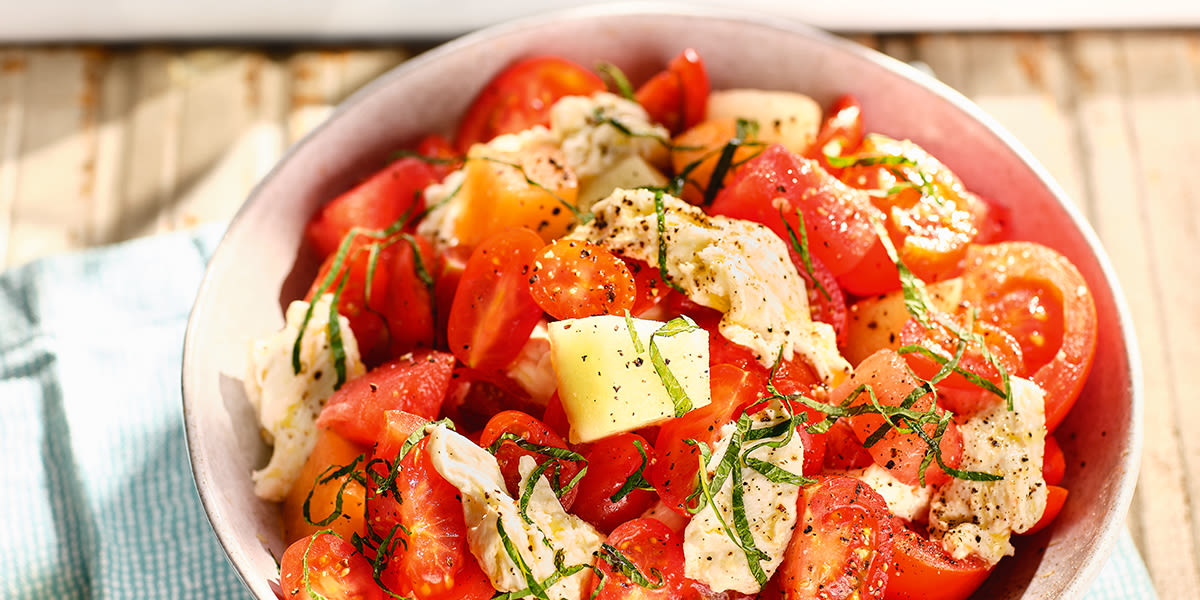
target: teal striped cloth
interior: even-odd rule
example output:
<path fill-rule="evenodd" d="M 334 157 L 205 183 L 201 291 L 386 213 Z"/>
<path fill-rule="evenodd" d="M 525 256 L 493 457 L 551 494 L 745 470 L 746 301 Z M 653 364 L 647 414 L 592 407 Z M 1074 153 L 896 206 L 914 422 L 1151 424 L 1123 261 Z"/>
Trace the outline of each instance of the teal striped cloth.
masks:
<path fill-rule="evenodd" d="M 70 255 L 45 259 L 0 274 L 0 511 L 0 599 L 168 598 L 191 599 L 241 599 L 250 597 L 221 550 L 200 506 L 189 468 L 183 433 L 179 377 L 184 326 L 206 262 L 222 231 L 212 226 Z M 1093 600 L 1156 598 L 1138 551 L 1126 534 L 1087 598 Z"/>

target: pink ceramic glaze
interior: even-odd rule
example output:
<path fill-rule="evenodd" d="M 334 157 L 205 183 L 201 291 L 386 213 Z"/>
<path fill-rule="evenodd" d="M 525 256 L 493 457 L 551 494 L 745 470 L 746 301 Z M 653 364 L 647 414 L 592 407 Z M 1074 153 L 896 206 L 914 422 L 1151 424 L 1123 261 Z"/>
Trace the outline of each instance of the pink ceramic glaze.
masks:
<path fill-rule="evenodd" d="M 429 51 L 379 78 L 342 104 L 326 123 L 297 144 L 253 192 L 231 224 L 210 265 L 188 325 L 183 366 L 183 391 L 187 435 L 197 487 L 213 527 L 232 564 L 258 599 L 277 597 L 277 558 L 284 550 L 277 507 L 255 498 L 249 474 L 270 456 L 241 387 L 250 340 L 282 326 L 282 302 L 302 296 L 317 267 L 297 261 L 304 223 L 317 207 L 378 166 L 394 150 L 433 130 L 449 133 L 476 92 L 498 71 L 520 57 L 554 53 L 590 65 L 601 59 L 617 64 L 635 81 L 644 79 L 687 46 L 698 49 L 709 69 L 714 89 L 737 87 L 797 90 L 828 106 L 837 95 L 852 91 L 864 104 L 867 130 L 916 141 L 942 160 L 976 192 L 1011 209 L 1013 237 L 1049 244 L 1072 259 L 1088 281 L 1096 298 L 1101 333 L 1094 369 L 1080 400 L 1057 434 L 1069 458 L 1066 483 L 1072 495 L 1051 529 L 1017 543 L 1017 557 L 1004 560 L 976 598 L 1080 598 L 1098 573 L 1118 536 L 1134 487 L 1141 449 L 1141 377 L 1130 318 L 1109 263 L 1092 230 L 1040 165 L 1005 131 L 961 95 L 901 63 L 842 39 L 784 20 L 688 9 L 611 6 L 567 12 L 490 28 Z"/>

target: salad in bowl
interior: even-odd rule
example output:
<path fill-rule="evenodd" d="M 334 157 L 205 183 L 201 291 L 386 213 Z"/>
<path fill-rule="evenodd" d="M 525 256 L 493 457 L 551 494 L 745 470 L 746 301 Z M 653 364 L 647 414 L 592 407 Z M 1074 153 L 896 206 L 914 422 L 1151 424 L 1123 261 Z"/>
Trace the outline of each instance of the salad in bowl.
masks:
<path fill-rule="evenodd" d="M 1075 405 L 1090 402 L 1107 301 L 1066 253 L 1024 235 L 1004 187 L 975 187 L 940 147 L 873 123 L 873 111 L 894 110 L 849 85 L 811 96 L 790 85 L 749 85 L 724 75 L 723 54 L 681 45 L 655 63 L 518 52 L 472 93 L 451 127 L 411 130 L 374 164 L 309 192 L 315 209 L 292 226 L 303 246 L 280 295 L 284 323 L 251 332 L 239 372 L 222 380 L 241 422 L 249 419 L 262 443 L 241 471 L 241 489 L 256 497 L 257 522 L 275 525 L 266 543 L 279 571 L 263 574 L 282 598 L 968 598 L 982 585 L 1003 591 L 1016 565 L 1038 564 L 1038 543 L 1077 500 L 1079 433 Z"/>

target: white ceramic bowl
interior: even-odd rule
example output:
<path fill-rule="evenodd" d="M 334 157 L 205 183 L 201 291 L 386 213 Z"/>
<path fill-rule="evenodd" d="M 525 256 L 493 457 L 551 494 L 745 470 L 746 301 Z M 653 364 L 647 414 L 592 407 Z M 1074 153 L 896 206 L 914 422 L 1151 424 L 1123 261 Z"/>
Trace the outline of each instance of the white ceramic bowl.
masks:
<path fill-rule="evenodd" d="M 1119 534 L 1134 487 L 1141 446 L 1141 379 L 1130 318 L 1110 266 L 1094 234 L 1040 165 L 1007 133 L 961 95 L 899 62 L 839 38 L 782 20 L 688 9 L 610 5 L 604 8 L 566 12 L 490 28 L 431 50 L 377 79 L 343 103 L 323 125 L 297 144 L 253 192 L 233 221 L 211 261 L 187 328 L 183 366 L 183 394 L 187 435 L 196 484 L 214 530 L 237 571 L 258 599 L 275 598 L 278 588 L 276 558 L 284 551 L 277 508 L 254 497 L 249 473 L 269 458 L 241 385 L 250 340 L 282 326 L 282 305 L 303 294 L 317 267 L 298 258 L 304 224 L 317 207 L 379 165 L 389 153 L 429 131 L 450 132 L 471 99 L 493 74 L 520 57 L 554 53 L 590 65 L 601 59 L 617 64 L 636 81 L 649 76 L 685 47 L 696 47 L 705 60 L 714 88 L 745 87 L 802 90 L 827 107 L 837 95 L 852 91 L 863 103 L 867 130 L 914 140 L 940 158 L 975 191 L 1012 209 L 1012 237 L 1047 243 L 1073 260 L 1090 284 L 1096 299 L 1100 330 L 1096 363 L 1082 397 L 1057 434 L 1069 459 L 1066 484 L 1072 494 L 1064 510 L 1050 530 L 1019 542 L 1016 558 L 1006 559 L 977 596 L 992 598 L 1080 598 L 1099 571 Z"/>

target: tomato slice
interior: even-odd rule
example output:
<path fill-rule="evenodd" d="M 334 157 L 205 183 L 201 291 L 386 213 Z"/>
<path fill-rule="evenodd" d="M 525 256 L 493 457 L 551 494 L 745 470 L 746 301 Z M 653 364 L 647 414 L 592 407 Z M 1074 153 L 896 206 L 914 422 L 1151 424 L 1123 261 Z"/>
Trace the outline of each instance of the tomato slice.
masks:
<path fill-rule="evenodd" d="M 834 470 L 844 470 L 863 469 L 873 464 L 874 459 L 855 434 L 846 421 L 837 421 L 824 436 L 825 442 L 824 465 L 828 468 Z"/>
<path fill-rule="evenodd" d="M 335 252 L 344 237 L 351 229 L 356 227 L 368 230 L 381 230 L 389 227 L 407 213 L 416 214 L 423 208 L 422 190 L 440 178 L 429 164 L 417 158 L 407 157 L 394 161 L 358 185 L 322 207 L 307 224 L 305 234 L 307 241 L 320 257 L 324 258 Z"/>
<path fill-rule="evenodd" d="M 625 522 L 612 531 L 604 543 L 617 550 L 619 554 L 633 564 L 651 586 L 647 587 L 634 582 L 629 576 L 613 568 L 612 562 L 620 562 L 602 551 L 595 564 L 604 577 L 593 575 L 590 581 L 588 598 L 602 585 L 594 600 L 653 599 L 672 600 L 689 597 L 690 585 L 684 574 L 684 555 L 680 535 L 658 520 L 650 518 L 642 518 Z"/>
<path fill-rule="evenodd" d="M 293 541 L 328 528 L 343 539 L 351 539 L 354 534 L 362 535 L 366 533 L 365 514 L 366 488 L 349 473 L 324 483 L 319 481 L 331 468 L 348 465 L 370 451 L 367 446 L 352 442 L 327 429 L 319 429 L 314 447 L 281 505 L 285 541 Z M 308 518 L 304 515 L 306 501 L 308 505 Z M 327 523 L 336 512 L 341 514 Z"/>
<path fill-rule="evenodd" d="M 530 283 L 530 292 L 535 302 L 545 311 L 557 319 L 570 319 L 601 315 L 620 315 L 633 308 L 636 295 L 635 281 L 624 262 L 604 247 L 586 241 L 560 239 L 541 249 L 535 257 Z"/>
<path fill-rule="evenodd" d="M 280 584 L 285 600 L 316 600 L 322 598 L 352 598 L 364 600 L 377 600 L 383 597 L 382 591 L 373 579 L 371 564 L 348 542 L 330 533 L 318 533 L 299 539 L 288 547 L 280 561 Z"/>
<path fill-rule="evenodd" d="M 466 264 L 451 307 L 446 336 L 452 353 L 467 366 L 483 370 L 503 369 L 515 358 L 544 312 L 530 295 L 529 280 L 536 252 L 545 245 L 537 234 L 527 229 L 515 228 L 502 231 L 490 237 L 475 249 Z"/>
<path fill-rule="evenodd" d="M 455 358 L 447 353 L 427 350 L 417 352 L 387 363 L 349 381 L 330 397 L 317 421 L 318 426 L 331 429 L 348 439 L 361 444 L 373 444 L 378 440 L 386 425 L 386 410 L 402 410 L 429 419 L 436 419 L 447 392 Z"/>
<path fill-rule="evenodd" d="M 474 143 L 484 143 L 501 134 L 519 132 L 536 125 L 549 125 L 549 110 L 558 99 L 570 95 L 587 96 L 606 89 L 604 82 L 595 74 L 578 64 L 563 58 L 551 56 L 528 58 L 510 66 L 493 78 L 474 100 L 461 121 L 455 139 L 455 147 L 464 155 Z"/>
<path fill-rule="evenodd" d="M 862 385 L 869 386 L 880 405 L 900 406 L 911 392 L 919 386 L 917 380 L 909 374 L 904 360 L 893 351 L 884 349 L 872 354 L 859 365 L 854 374 L 833 391 L 831 399 L 832 404 L 841 404 Z M 908 485 L 918 485 L 920 466 L 929 445 L 915 433 L 901 433 L 892 427 L 880 440 L 867 449 L 877 464 L 886 469 L 899 480 Z M 961 461 L 963 446 L 962 436 L 956 424 L 951 421 L 941 440 L 939 448 L 947 466 L 956 468 Z M 849 426 L 864 445 L 886 422 L 882 414 L 866 413 L 847 418 Z M 934 461 L 925 471 L 925 484 L 937 486 L 950 478 Z M 933 407 L 940 415 L 943 410 L 932 406 L 934 401 L 930 394 L 925 394 L 909 406 L 916 411 L 928 411 Z M 869 394 L 864 390 L 851 403 L 852 407 L 871 403 Z M 932 435 L 937 425 L 930 423 L 923 427 L 928 435 Z"/>
<path fill-rule="evenodd" d="M 892 561 L 892 520 L 882 497 L 867 485 L 855 479 L 836 476 L 822 478 L 818 483 L 804 488 L 799 504 L 802 516 L 798 523 L 777 575 L 785 598 L 874 599 L 882 598 L 887 579 L 888 566 Z"/>
<path fill-rule="evenodd" d="M 1055 485 L 1047 485 L 1047 503 L 1043 515 L 1035 525 L 1028 530 L 1022 533 L 1022 535 L 1032 535 L 1037 533 L 1051 524 L 1061 511 L 1066 501 L 1068 494 L 1068 490 L 1062 487 Z"/>
<path fill-rule="evenodd" d="M 612 498 L 628 484 L 633 485 L 640 476 L 644 482 L 645 470 L 655 463 L 655 449 L 641 436 L 631 432 L 600 439 L 583 453 L 588 465 L 588 471 L 578 484 L 579 492 L 573 505 L 574 513 L 602 531 L 612 531 L 619 525 L 640 515 L 659 498 L 653 490 L 641 489 L 646 486 L 633 487 L 615 502 Z M 637 451 L 639 444 L 642 452 Z"/>
<path fill-rule="evenodd" d="M 664 504 L 681 514 L 690 516 L 685 507 L 686 498 L 694 491 L 699 467 L 699 452 L 684 441 L 690 439 L 711 445 L 719 437 L 721 427 L 733 421 L 740 412 L 765 394 L 764 380 L 755 374 L 729 364 L 716 364 L 710 370 L 711 403 L 681 416 L 667 421 L 661 425 L 655 445 L 659 458 L 646 475 L 658 492 Z"/>
<path fill-rule="evenodd" d="M 1032 242 L 1006 242 L 999 244 L 969 247 L 964 264 L 964 299 L 968 305 L 981 309 L 980 317 L 1012 335 L 1020 343 L 1027 375 L 1046 391 L 1045 408 L 1047 430 L 1052 432 L 1067 414 L 1083 387 L 1095 353 L 1098 326 L 1094 300 L 1084 278 L 1069 260 L 1051 249 Z"/>
<path fill-rule="evenodd" d="M 439 134 L 430 134 L 422 138 L 417 145 L 416 152 L 422 156 L 433 160 L 425 162 L 432 168 L 435 178 L 439 181 L 461 166 L 462 156 L 456 151 L 452 142 L 444 136 Z"/>
<path fill-rule="evenodd" d="M 1055 486 L 1061 483 L 1065 476 L 1065 470 L 1066 466 L 1064 453 L 1056 439 L 1053 435 L 1047 435 L 1045 441 L 1045 445 L 1043 465 L 1043 478 L 1049 486 Z"/>
<path fill-rule="evenodd" d="M 425 277 L 434 278 L 441 269 L 438 256 L 430 242 L 422 237 L 414 236 L 411 243 L 403 240 L 395 243 L 391 273 L 384 314 L 387 323 L 388 353 L 389 357 L 397 357 L 416 349 L 433 347 L 435 340 L 435 307 L 434 288 L 426 282 Z"/>
<path fill-rule="evenodd" d="M 369 525 L 374 533 L 382 539 L 380 551 L 389 555 L 380 579 L 389 591 L 422 600 L 448 600 L 456 598 L 486 600 L 495 592 L 468 547 L 467 530 L 457 489 L 443 479 L 433 466 L 426 448 L 427 440 L 421 440 L 402 459 L 393 484 L 382 489 L 377 486 L 386 474 L 384 465 L 375 464 L 368 479 L 373 491 L 368 500 Z M 403 426 L 388 428 L 388 434 L 408 438 Z M 393 439 L 383 446 L 398 449 L 403 442 Z M 395 460 L 395 456 L 377 454 L 376 458 Z"/>
<path fill-rule="evenodd" d="M 855 152 L 861 144 L 864 132 L 861 103 L 852 95 L 847 94 L 838 98 L 831 107 L 825 120 L 812 144 L 804 153 L 805 158 L 817 160 L 821 166 L 832 173 L 839 172 L 829 165 L 827 156 L 843 156 Z"/>
<path fill-rule="evenodd" d="M 654 121 L 665 126 L 673 135 L 704 121 L 708 96 L 711 90 L 708 74 L 697 51 L 688 47 L 669 62 L 666 70 L 658 73 L 636 90 L 635 97 Z"/>
<path fill-rule="evenodd" d="M 975 555 L 971 555 L 962 560 L 957 560 L 945 552 L 940 543 L 929 539 L 905 526 L 899 519 L 893 519 L 893 561 L 888 578 L 885 597 L 889 600 L 962 600 L 968 597 L 985 581 L 991 570 L 987 563 Z"/>
<path fill-rule="evenodd" d="M 388 308 L 388 289 L 391 279 L 396 250 L 395 246 L 380 250 L 371 280 L 371 295 L 367 297 L 367 277 L 371 271 L 370 248 L 371 240 L 363 236 L 357 236 L 351 242 L 332 282 L 322 293 L 333 294 L 342 285 L 337 308 L 339 315 L 346 317 L 364 360 L 373 362 L 385 354 L 389 341 L 385 312 Z M 305 301 L 311 303 L 337 261 L 335 253 L 326 258 L 305 297 Z"/>
<path fill-rule="evenodd" d="M 789 239 L 785 222 L 798 232 L 797 208 L 803 217 L 811 254 L 823 262 L 836 277 L 853 269 L 878 241 L 870 219 L 879 212 L 871 203 L 866 192 L 847 186 L 821 168 L 817 162 L 794 155 L 781 145 L 773 145 L 736 171 L 731 181 L 717 196 L 711 208 L 711 213 L 755 221 L 769 227 L 784 240 Z M 781 220 L 777 198 L 784 200 Z"/>
<path fill-rule="evenodd" d="M 661 302 L 671 290 L 662 280 L 660 271 L 657 267 L 653 267 L 644 262 L 626 257 L 621 257 L 629 271 L 634 277 L 635 297 L 633 306 L 630 310 L 633 315 L 640 315 Z"/>
<path fill-rule="evenodd" d="M 499 413 L 488 422 L 480 437 L 480 447 L 488 448 L 506 433 L 515 435 L 531 443 L 558 449 L 568 449 L 565 441 L 545 424 L 530 415 L 519 411 L 511 410 Z M 556 461 L 558 466 L 549 468 L 545 473 L 548 481 L 557 467 L 559 487 L 566 487 L 585 465 L 573 460 L 551 458 L 544 454 L 520 448 L 513 440 L 503 441 L 495 454 L 509 492 L 514 498 L 519 497 L 521 476 L 518 467 L 521 456 L 530 456 L 539 464 L 551 460 Z M 580 491 L 579 484 L 562 494 L 559 499 L 564 509 L 570 509 Z"/>

